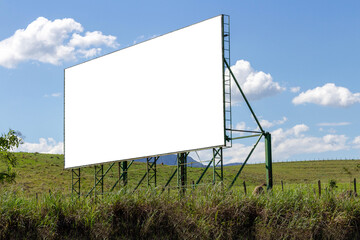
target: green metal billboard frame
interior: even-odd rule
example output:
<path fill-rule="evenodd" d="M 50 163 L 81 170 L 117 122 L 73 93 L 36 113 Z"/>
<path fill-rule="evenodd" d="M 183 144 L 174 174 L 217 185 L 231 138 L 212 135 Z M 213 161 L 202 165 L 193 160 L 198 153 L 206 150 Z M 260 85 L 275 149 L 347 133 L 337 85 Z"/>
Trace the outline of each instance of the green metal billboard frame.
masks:
<path fill-rule="evenodd" d="M 223 149 L 232 148 L 232 141 L 248 138 L 257 137 L 257 140 L 245 159 L 228 188 L 229 189 L 233 186 L 262 138 L 263 136 L 265 140 L 265 161 L 267 189 L 273 188 L 272 163 L 271 134 L 264 131 L 257 117 L 230 67 L 230 17 L 227 15 L 222 15 L 223 61 L 223 78 L 224 100 L 223 104 L 224 112 L 224 130 L 225 146 L 221 147 L 213 148 L 213 156 L 195 183 L 193 183 L 193 187 L 199 185 L 207 171 L 212 167 L 212 184 L 218 182 L 222 183 L 224 179 L 223 162 Z M 231 79 L 235 84 L 252 115 L 260 131 L 251 131 L 232 128 L 231 90 Z M 190 152 L 177 153 L 177 164 L 175 169 L 164 186 L 162 188 L 162 192 L 169 186 L 176 174 L 177 176 L 177 188 L 182 196 L 185 192 L 188 184 L 187 177 L 187 158 Z M 94 165 L 94 185 L 91 189 L 85 196 L 89 196 L 93 194 L 95 198 L 99 195 L 103 195 L 104 191 L 104 179 L 106 175 L 115 164 L 113 162 L 104 173 L 103 165 L 98 166 Z M 147 158 L 147 170 L 134 189 L 135 192 L 147 177 L 147 187 L 157 187 L 157 176 L 156 163 L 160 156 L 156 156 Z M 118 184 L 122 183 L 123 187 L 127 185 L 128 174 L 128 170 L 134 161 L 124 161 L 118 162 L 118 179 L 110 190 L 113 191 Z M 81 181 L 80 167 L 77 169 L 72 169 L 72 196 L 80 197 Z M 233 137 L 233 132 L 251 133 L 251 135 L 237 137 Z"/>

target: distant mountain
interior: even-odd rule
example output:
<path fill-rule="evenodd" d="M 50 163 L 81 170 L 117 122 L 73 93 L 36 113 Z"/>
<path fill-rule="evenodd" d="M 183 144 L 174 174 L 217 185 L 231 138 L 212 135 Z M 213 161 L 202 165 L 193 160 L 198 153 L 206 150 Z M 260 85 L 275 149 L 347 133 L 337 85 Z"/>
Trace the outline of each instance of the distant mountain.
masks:
<path fill-rule="evenodd" d="M 237 162 L 239 163 L 234 163 L 224 164 L 224 166 L 232 166 L 241 165 L 244 163 L 241 163 Z"/>
<path fill-rule="evenodd" d="M 158 160 L 157 159 L 157 164 L 172 165 L 177 165 L 177 157 L 174 153 L 173 155 L 170 155 L 160 156 Z M 193 159 L 193 158 L 189 156 L 187 157 L 188 167 L 205 167 L 203 164 Z M 144 159 L 139 159 L 135 161 L 142 162 L 146 162 L 146 158 L 142 158 Z"/>

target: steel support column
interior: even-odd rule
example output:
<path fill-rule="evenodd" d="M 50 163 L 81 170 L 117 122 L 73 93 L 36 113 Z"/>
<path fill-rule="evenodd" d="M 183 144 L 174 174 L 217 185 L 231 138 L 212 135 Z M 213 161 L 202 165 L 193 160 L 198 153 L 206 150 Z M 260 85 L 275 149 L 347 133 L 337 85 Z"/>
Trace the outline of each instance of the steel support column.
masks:
<path fill-rule="evenodd" d="M 123 186 L 126 186 L 128 182 L 128 162 L 126 161 L 121 161 L 123 162 L 119 162 L 119 183 L 122 177 L 123 182 Z"/>
<path fill-rule="evenodd" d="M 94 167 L 94 197 L 96 198 L 98 194 L 103 195 L 104 189 L 103 181 L 104 179 L 104 169 L 102 163 L 100 166 L 96 165 Z"/>
<path fill-rule="evenodd" d="M 110 190 L 111 191 L 113 191 L 117 185 L 117 184 L 121 185 L 120 183 L 122 179 L 124 186 L 127 184 L 127 175 L 128 170 L 133 163 L 134 161 L 133 159 L 129 164 L 125 163 L 125 164 L 122 162 L 118 162 L 118 178 L 114 185 L 113 186 Z M 123 170 L 124 168 L 125 170 L 125 171 Z M 126 178 L 124 178 L 125 176 Z"/>
<path fill-rule="evenodd" d="M 153 183 L 154 188 L 157 184 L 157 175 L 156 177 L 157 172 L 156 167 L 156 163 L 159 158 L 158 155 L 157 157 L 153 157 L 147 158 L 147 183 L 149 188 Z"/>
<path fill-rule="evenodd" d="M 185 153 L 178 153 L 177 156 L 177 173 L 178 187 L 181 195 L 184 195 L 186 190 L 187 184 L 187 157 L 189 153 L 187 152 L 183 152 Z"/>
<path fill-rule="evenodd" d="M 267 190 L 272 189 L 273 185 L 272 166 L 272 158 L 271 139 L 271 134 L 268 132 L 266 132 L 264 136 L 265 136 L 265 158 L 266 168 L 266 172 Z"/>
<path fill-rule="evenodd" d="M 72 196 L 76 195 L 79 199 L 80 197 L 81 182 L 80 179 L 81 175 L 80 168 L 76 169 L 72 169 L 72 186 L 71 190 Z"/>
<path fill-rule="evenodd" d="M 219 148 L 213 148 L 213 184 L 217 183 L 216 182 L 217 177 L 221 183 L 223 180 L 223 148 L 221 147 Z"/>

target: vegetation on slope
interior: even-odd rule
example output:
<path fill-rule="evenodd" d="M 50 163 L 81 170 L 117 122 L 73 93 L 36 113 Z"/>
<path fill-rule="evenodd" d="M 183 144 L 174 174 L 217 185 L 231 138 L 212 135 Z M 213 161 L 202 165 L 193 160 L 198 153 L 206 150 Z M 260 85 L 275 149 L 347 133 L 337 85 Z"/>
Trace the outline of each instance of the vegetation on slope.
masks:
<path fill-rule="evenodd" d="M 259 196 L 249 194 L 254 186 L 265 180 L 265 170 L 262 164 L 250 165 L 246 166 L 235 187 L 230 191 L 224 191 L 240 166 L 225 167 L 225 177 L 224 185 L 202 185 L 194 189 L 188 189 L 185 196 L 181 197 L 175 187 L 175 180 L 171 189 L 160 194 L 161 188 L 174 170 L 174 166 L 158 165 L 158 188 L 147 189 L 145 183 L 142 189 L 132 192 L 133 188 L 145 172 L 146 167 L 145 163 L 134 163 L 129 171 L 129 185 L 125 188 L 117 187 L 115 191 L 96 198 L 91 197 L 78 199 L 70 197 L 71 171 L 63 169 L 63 155 L 16 153 L 18 159 L 16 184 L 0 184 L 0 239 L 183 239 L 359 239 L 360 219 L 360 198 L 352 195 L 347 191 L 352 185 L 351 181 L 359 175 L 358 168 L 360 161 L 333 161 L 274 163 L 275 186 L 272 191 Z M 82 187 L 84 194 L 94 183 L 94 168 L 82 168 Z M 116 168 L 108 173 L 104 188 L 109 189 L 118 177 Z M 197 179 L 203 170 L 202 168 L 189 168 L 189 181 Z M 321 197 L 317 194 L 317 180 L 322 180 L 323 190 Z M 204 183 L 211 183 L 212 177 L 211 170 L 204 179 Z M 244 194 L 242 183 L 245 179 L 248 186 L 248 195 Z M 282 179 L 285 183 L 283 192 L 279 183 Z"/>
<path fill-rule="evenodd" d="M 298 239 L 355 239 L 360 237 L 358 230 L 360 226 L 360 199 L 338 192 L 329 192 L 320 198 L 304 186 L 297 189 L 267 193 L 259 196 L 245 196 L 237 191 L 227 192 L 222 191 L 220 186 L 213 186 L 188 192 L 185 196 L 180 198 L 177 194 L 165 194 L 159 195 L 155 190 L 143 191 L 132 193 L 123 189 L 116 193 L 107 195 L 96 200 L 92 198 L 83 198 L 79 200 L 65 197 L 59 193 L 47 194 L 38 199 L 21 196 L 12 192 L 1 192 L 0 197 L 0 239 L 146 239 Z"/>

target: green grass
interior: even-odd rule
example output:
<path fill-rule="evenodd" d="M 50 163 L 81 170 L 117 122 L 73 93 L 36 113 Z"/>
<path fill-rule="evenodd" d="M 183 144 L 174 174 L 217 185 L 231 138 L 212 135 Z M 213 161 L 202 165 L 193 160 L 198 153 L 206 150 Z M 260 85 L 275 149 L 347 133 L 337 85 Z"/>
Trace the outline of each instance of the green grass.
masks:
<path fill-rule="evenodd" d="M 246 165 L 235 186 L 230 192 L 220 185 L 212 185 L 212 172 L 210 168 L 203 181 L 195 190 L 189 189 L 182 198 L 175 187 L 160 194 L 161 188 L 175 169 L 175 166 L 157 165 L 159 188 L 147 189 L 145 181 L 140 191 L 131 191 L 146 171 L 146 163 L 134 163 L 129 170 L 129 182 L 126 188 L 117 187 L 114 191 L 96 199 L 91 197 L 78 199 L 70 197 L 71 171 L 63 169 L 64 163 L 63 155 L 16 153 L 19 160 L 16 170 L 17 176 L 15 184 L 2 184 L 0 191 L 0 239 L 360 239 L 360 198 L 351 196 L 345 191 L 353 187 L 352 182 L 353 178 L 359 178 L 359 160 L 339 161 L 326 161 L 275 163 L 273 167 L 275 184 L 273 190 L 260 196 L 252 196 L 250 193 L 256 185 L 265 181 L 265 168 L 263 164 Z M 82 190 L 85 194 L 94 184 L 94 167 L 86 167 L 82 171 Z M 224 167 L 224 186 L 229 185 L 240 166 Z M 117 168 L 113 168 L 106 177 L 104 185 L 105 191 L 109 190 L 118 177 Z M 204 169 L 200 168 L 188 168 L 189 182 L 196 181 Z M 335 179 L 338 187 L 330 190 L 329 179 Z M 318 179 L 322 182 L 322 194 L 319 198 L 317 186 Z M 247 184 L 249 193 L 245 196 L 242 186 L 244 180 Z M 284 183 L 284 192 L 281 188 L 281 179 Z M 170 186 L 176 187 L 175 178 Z M 5 167 L 1 165 L 0 172 Z M 105 169 L 110 165 L 106 164 Z"/>
<path fill-rule="evenodd" d="M 22 194 L 9 191 L 0 191 L 0 239 L 356 239 L 360 237 L 358 230 L 360 226 L 360 198 L 345 197 L 339 192 L 328 192 L 320 198 L 309 190 L 307 185 L 301 185 L 296 188 L 283 191 L 274 191 L 258 196 L 245 196 L 240 192 L 236 190 L 229 192 L 222 190 L 220 185 L 215 186 L 201 187 L 193 191 L 188 191 L 186 195 L 180 198 L 177 194 L 161 194 L 155 190 L 139 191 L 134 193 L 125 189 L 104 196 L 96 201 L 92 198 L 83 198 L 79 200 L 66 197 L 61 193 L 47 193 L 36 199 L 27 197 Z"/>
<path fill-rule="evenodd" d="M 71 170 L 64 170 L 64 156 L 56 154 L 22 153 L 16 153 L 18 160 L 18 164 L 15 169 L 17 173 L 16 183 L 15 185 L 17 189 L 23 191 L 26 196 L 33 196 L 51 191 L 54 192 L 61 192 L 65 194 L 70 194 L 71 190 Z M 335 179 L 341 189 L 349 189 L 353 187 L 352 182 L 354 178 L 360 178 L 360 160 L 333 160 L 329 161 L 309 161 L 278 163 L 273 163 L 273 171 L 275 188 L 279 187 L 282 180 L 286 189 L 301 183 L 309 184 L 315 188 L 317 187 L 317 181 L 320 180 L 324 185 L 324 189 L 331 179 Z M 255 186 L 265 181 L 265 168 L 264 164 L 253 164 L 246 165 L 234 186 L 242 188 L 242 182 L 245 181 L 250 192 Z M 135 162 L 130 168 L 128 174 L 128 184 L 129 188 L 134 188 L 146 171 L 146 164 Z M 89 191 L 94 184 L 94 167 L 85 167 L 81 169 L 81 186 L 83 193 Z M 157 182 L 158 186 L 164 186 L 176 167 L 157 164 Z M 118 177 L 118 169 L 116 164 L 109 172 L 106 177 L 104 183 L 104 192 L 109 191 L 114 184 Z M 233 179 L 240 167 L 239 166 L 224 167 L 224 185 L 228 186 Z M 188 183 L 196 182 L 204 168 L 194 168 L 188 167 Z M 212 169 L 210 168 L 200 183 L 206 185 L 212 183 Z M 15 188 L 11 183 L 0 186 L 6 189 L 10 187 Z M 176 175 L 169 186 L 176 187 Z M 140 189 L 146 189 L 146 178 Z M 108 168 L 110 164 L 104 164 L 104 169 Z M 5 166 L 1 165 L 0 170 L 5 170 Z"/>

